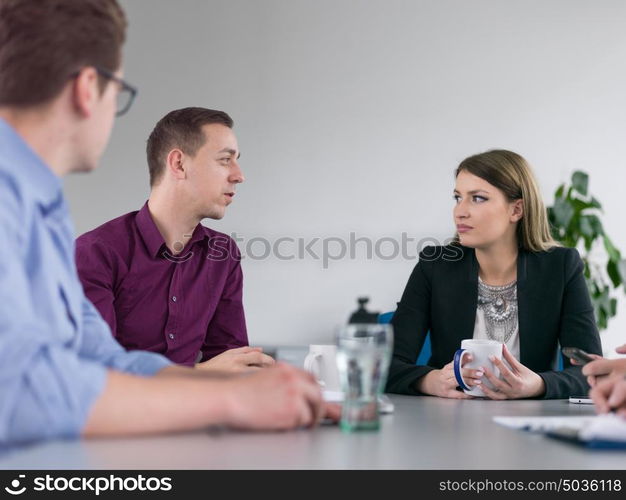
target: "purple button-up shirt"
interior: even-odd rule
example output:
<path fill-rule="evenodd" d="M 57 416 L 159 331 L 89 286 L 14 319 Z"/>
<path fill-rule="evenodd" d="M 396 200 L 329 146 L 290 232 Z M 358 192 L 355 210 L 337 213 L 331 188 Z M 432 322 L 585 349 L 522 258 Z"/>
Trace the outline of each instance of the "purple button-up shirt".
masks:
<path fill-rule="evenodd" d="M 146 203 L 141 210 L 118 217 L 79 237 L 76 242 L 76 258 L 78 271 L 85 293 L 109 325 L 116 339 L 127 349 L 141 349 L 163 354 L 175 363 L 193 365 L 201 351 L 203 361 L 229 349 L 248 345 L 242 298 L 243 277 L 240 262 L 240 254 L 234 241 L 230 237 L 199 224 L 182 251 L 175 256 L 170 254 L 161 235 L 152 218 Z"/>

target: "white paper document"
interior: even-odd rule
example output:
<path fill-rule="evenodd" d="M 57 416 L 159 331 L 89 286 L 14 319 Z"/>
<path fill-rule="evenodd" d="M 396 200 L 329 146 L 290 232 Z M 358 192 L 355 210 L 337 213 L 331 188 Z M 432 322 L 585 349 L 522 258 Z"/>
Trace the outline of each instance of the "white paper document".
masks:
<path fill-rule="evenodd" d="M 495 422 L 506 427 L 534 432 L 550 433 L 566 431 L 576 435 L 578 439 L 585 441 L 597 440 L 601 441 L 622 442 L 626 444 L 626 419 L 613 414 L 605 414 L 607 415 L 587 416 L 527 416 L 521 417 L 499 416 L 492 417 Z"/>
<path fill-rule="evenodd" d="M 605 414 L 597 417 L 590 423 L 582 427 L 579 433 L 579 437 L 584 440 L 590 440 L 592 439 L 610 441 L 621 441 L 626 443 L 626 419 L 613 414 Z"/>
<path fill-rule="evenodd" d="M 524 416 L 520 417 L 502 416 L 494 416 L 493 421 L 506 427 L 534 432 L 546 432 L 554 429 L 563 427 L 579 429 L 588 424 L 597 416 Z"/>

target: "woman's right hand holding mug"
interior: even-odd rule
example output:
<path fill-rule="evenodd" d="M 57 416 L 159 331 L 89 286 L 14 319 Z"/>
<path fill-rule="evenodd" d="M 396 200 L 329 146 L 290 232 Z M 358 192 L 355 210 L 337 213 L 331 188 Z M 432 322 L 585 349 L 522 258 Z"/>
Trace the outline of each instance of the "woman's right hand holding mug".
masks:
<path fill-rule="evenodd" d="M 417 389 L 422 393 L 441 397 L 459 399 L 470 399 L 474 397 L 457 390 L 458 383 L 454 373 L 454 363 L 450 362 L 441 369 L 432 370 L 417 381 L 416 384 Z M 477 369 L 463 368 L 463 378 L 470 387 L 474 387 L 481 384 L 481 380 L 484 374 L 481 370 Z M 464 365 L 472 361 L 472 357 L 469 353 L 465 358 Z"/>

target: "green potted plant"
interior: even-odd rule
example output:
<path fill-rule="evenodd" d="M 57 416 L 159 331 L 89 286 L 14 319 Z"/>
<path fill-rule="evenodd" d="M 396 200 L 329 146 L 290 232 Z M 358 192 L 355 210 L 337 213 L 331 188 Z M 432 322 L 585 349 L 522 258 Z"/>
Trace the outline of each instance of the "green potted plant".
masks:
<path fill-rule="evenodd" d="M 602 207 L 599 201 L 588 193 L 588 174 L 577 170 L 572 174 L 571 185 L 563 184 L 559 186 L 555 193 L 554 205 L 547 208 L 549 220 L 553 237 L 565 246 L 578 248 L 585 266 L 584 274 L 594 308 L 597 323 L 600 330 L 606 329 L 610 318 L 617 314 L 617 299 L 611 295 L 614 289 L 626 286 L 626 261 L 605 232 L 599 216 L 602 212 Z M 603 247 L 606 254 L 606 261 L 599 262 L 591 253 L 595 254 Z"/>

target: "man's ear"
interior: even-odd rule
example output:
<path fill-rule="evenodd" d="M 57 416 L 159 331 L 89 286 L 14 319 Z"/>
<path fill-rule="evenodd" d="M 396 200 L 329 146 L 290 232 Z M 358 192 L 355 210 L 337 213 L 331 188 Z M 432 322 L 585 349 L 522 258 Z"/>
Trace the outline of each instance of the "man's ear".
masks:
<path fill-rule="evenodd" d="M 92 115 L 94 107 L 100 97 L 99 80 L 97 72 L 94 67 L 84 67 L 74 79 L 72 91 L 73 103 L 76 110 L 83 118 L 88 118 Z"/>
<path fill-rule="evenodd" d="M 522 199 L 518 199 L 513 202 L 512 207 L 511 220 L 512 222 L 516 222 L 523 218 L 524 212 L 523 200 Z"/>
<path fill-rule="evenodd" d="M 179 149 L 172 149 L 168 154 L 166 160 L 166 171 L 175 178 L 179 180 L 185 179 L 187 174 L 185 162 L 185 154 Z"/>

